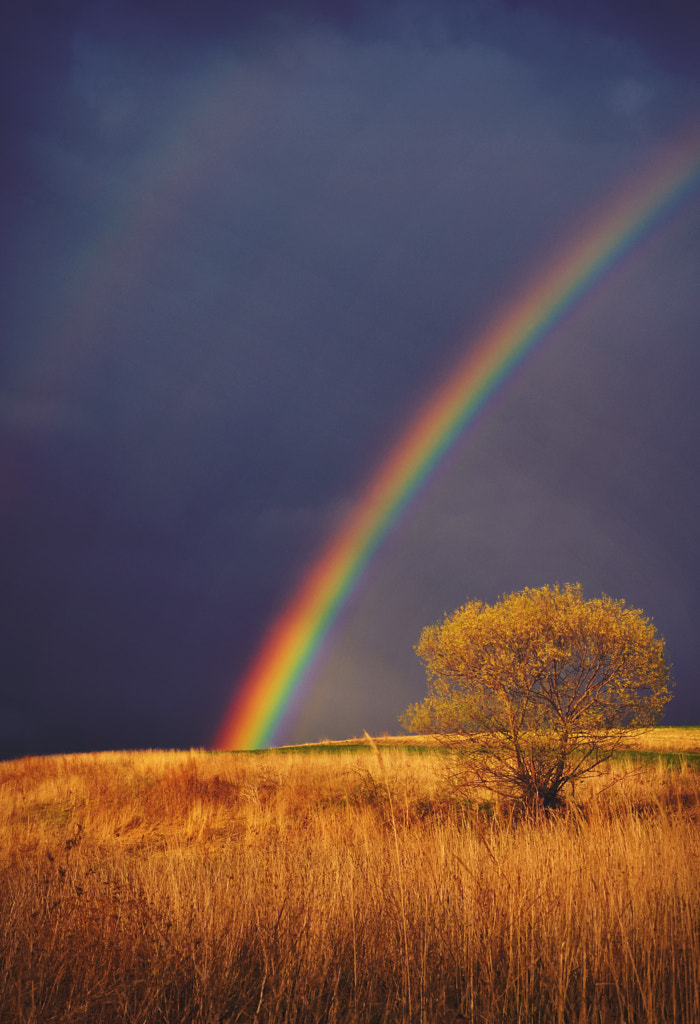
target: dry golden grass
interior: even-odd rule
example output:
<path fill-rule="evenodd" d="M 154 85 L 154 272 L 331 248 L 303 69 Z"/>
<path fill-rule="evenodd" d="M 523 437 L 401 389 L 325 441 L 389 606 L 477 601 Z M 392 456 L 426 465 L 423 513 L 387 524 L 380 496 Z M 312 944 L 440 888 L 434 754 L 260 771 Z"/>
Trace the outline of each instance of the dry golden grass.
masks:
<path fill-rule="evenodd" d="M 644 731 L 633 737 L 627 745 L 629 749 L 676 753 L 700 753 L 700 727 L 659 727 Z"/>
<path fill-rule="evenodd" d="M 700 753 L 700 727 L 656 727 L 630 734 L 624 745 L 627 750 L 632 750 L 673 753 Z M 438 745 L 442 742 L 439 736 L 406 735 L 390 736 L 386 734 L 373 740 L 379 746 L 389 745 L 426 746 Z M 338 741 L 326 741 L 332 746 L 356 745 L 360 744 L 369 746 L 371 741 L 364 737 Z M 309 748 L 317 745 L 307 744 Z"/>
<path fill-rule="evenodd" d="M 519 819 L 504 805 L 479 810 L 446 793 L 441 774 L 442 757 L 381 748 L 376 752 L 209 754 L 203 751 L 118 753 L 28 759 L 0 764 L 0 825 L 2 868 L 0 902 L 0 1020 L 21 1024 L 156 1024 L 394 1022 L 498 1024 L 663 1024 L 700 1022 L 700 784 L 691 768 L 615 766 L 619 784 L 604 776 L 577 792 L 577 805 L 545 820 Z"/>

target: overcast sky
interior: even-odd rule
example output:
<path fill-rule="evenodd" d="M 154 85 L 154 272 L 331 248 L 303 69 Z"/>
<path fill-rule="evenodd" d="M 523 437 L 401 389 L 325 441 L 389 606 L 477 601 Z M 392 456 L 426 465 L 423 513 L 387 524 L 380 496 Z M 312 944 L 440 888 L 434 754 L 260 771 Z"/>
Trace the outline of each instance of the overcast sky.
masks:
<path fill-rule="evenodd" d="M 0 756 L 111 748 L 208 746 L 263 635 L 410 419 L 490 321 L 608 201 L 700 122 L 700 18 L 681 3 L 425 2 L 285 2 L 33 0 L 3 11 L 0 351 L 0 523 L 2 527 Z M 581 581 L 587 597 L 605 592 L 646 610 L 665 637 L 677 684 L 667 723 L 700 723 L 700 466 L 699 338 L 700 196 L 697 191 L 561 325 L 507 382 L 383 546 L 329 643 L 326 660 L 279 731 L 279 743 L 398 730 L 397 715 L 425 693 L 425 676 L 412 650 L 422 629 L 470 598 L 492 599 L 525 586 Z"/>

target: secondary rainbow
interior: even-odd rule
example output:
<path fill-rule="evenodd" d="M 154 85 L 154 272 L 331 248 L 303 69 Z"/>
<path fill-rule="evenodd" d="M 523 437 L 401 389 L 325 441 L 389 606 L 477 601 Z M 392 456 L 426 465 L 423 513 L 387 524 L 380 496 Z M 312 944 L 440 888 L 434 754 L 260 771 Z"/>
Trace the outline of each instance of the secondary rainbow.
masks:
<path fill-rule="evenodd" d="M 379 545 L 462 432 L 470 424 L 492 394 L 533 349 L 589 291 L 698 186 L 700 179 L 700 141 L 696 134 L 668 152 L 594 220 L 594 224 L 563 251 L 470 348 L 449 379 L 427 402 L 375 473 L 352 512 L 313 565 L 279 617 L 273 623 L 246 674 L 238 686 L 213 745 L 221 749 L 252 749 L 270 744 L 296 692 L 308 676 L 331 627 L 360 580 Z"/>

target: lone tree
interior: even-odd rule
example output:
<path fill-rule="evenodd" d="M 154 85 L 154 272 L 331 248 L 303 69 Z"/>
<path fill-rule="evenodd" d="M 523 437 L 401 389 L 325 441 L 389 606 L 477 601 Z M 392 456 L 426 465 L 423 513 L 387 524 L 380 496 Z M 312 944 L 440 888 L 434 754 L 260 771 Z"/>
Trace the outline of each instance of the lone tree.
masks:
<path fill-rule="evenodd" d="M 553 808 L 561 804 L 565 786 L 592 772 L 612 755 L 630 731 L 656 725 L 670 696 L 670 673 L 664 658 L 664 642 L 643 612 L 608 597 L 584 601 L 580 584 L 527 589 L 504 597 L 493 605 L 473 600 L 444 619 L 441 624 L 425 628 L 415 650 L 426 666 L 429 693 L 422 703 L 409 707 L 399 721 L 410 732 L 442 735 L 446 746 L 458 754 L 456 780 L 463 786 L 478 784 L 504 796 L 519 798 L 532 805 Z"/>

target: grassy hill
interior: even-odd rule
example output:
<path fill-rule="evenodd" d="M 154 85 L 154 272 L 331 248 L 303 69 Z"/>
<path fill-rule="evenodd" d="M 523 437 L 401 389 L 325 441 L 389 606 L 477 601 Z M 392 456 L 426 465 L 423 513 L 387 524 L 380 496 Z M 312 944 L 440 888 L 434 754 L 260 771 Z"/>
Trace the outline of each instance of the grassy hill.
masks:
<path fill-rule="evenodd" d="M 443 760 L 417 739 L 379 739 L 376 750 L 361 741 L 255 754 L 169 751 L 114 752 L 0 762 L 0 978 L 0 1022 L 28 1022 L 222 1024 L 226 1022 L 453 1022 L 597 1022 L 687 1022 L 700 1020 L 700 779 L 691 759 L 638 758 L 653 749 L 669 754 L 700 751 L 700 730 L 663 730 L 637 740 L 635 754 L 583 788 L 566 812 L 544 820 L 527 819 L 477 793 L 472 804 L 445 787 Z"/>

